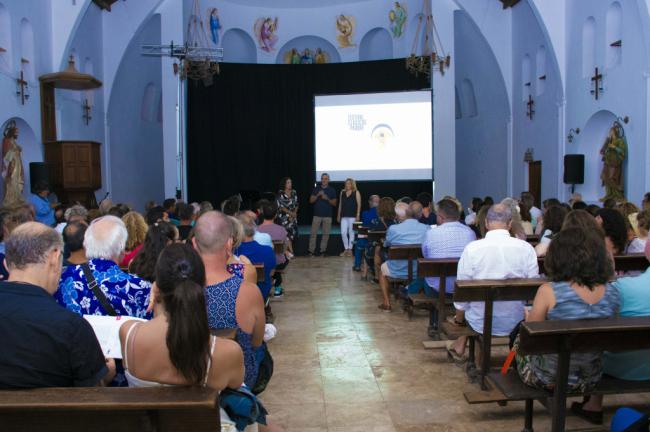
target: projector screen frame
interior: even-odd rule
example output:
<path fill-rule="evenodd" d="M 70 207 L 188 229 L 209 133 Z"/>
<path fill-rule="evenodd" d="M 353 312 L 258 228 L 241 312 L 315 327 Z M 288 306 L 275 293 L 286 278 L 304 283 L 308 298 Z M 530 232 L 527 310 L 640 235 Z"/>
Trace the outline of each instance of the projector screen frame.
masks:
<path fill-rule="evenodd" d="M 434 104 L 434 96 L 432 87 L 424 87 L 426 88 L 394 91 L 351 92 L 322 94 L 314 94 L 312 98 L 312 106 L 314 122 L 313 137 L 312 143 L 313 147 L 313 154 L 314 178 L 316 183 L 320 181 L 320 177 L 318 174 L 316 157 L 317 153 L 316 144 L 316 135 L 317 131 L 316 124 L 316 98 L 324 96 L 353 96 L 358 95 L 381 94 L 412 93 L 425 91 L 429 93 L 430 97 L 431 110 L 430 114 L 431 118 L 431 143 L 432 147 L 431 158 L 431 178 L 413 179 L 398 179 L 362 180 L 365 182 L 402 182 L 435 181 L 434 162 L 434 114 L 433 110 Z M 344 182 L 344 180 L 329 180 L 332 182 Z"/>

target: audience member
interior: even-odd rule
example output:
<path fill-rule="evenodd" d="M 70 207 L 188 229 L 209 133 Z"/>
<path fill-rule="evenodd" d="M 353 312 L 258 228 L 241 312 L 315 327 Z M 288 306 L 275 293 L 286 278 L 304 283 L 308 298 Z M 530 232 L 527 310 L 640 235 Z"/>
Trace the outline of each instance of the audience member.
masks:
<path fill-rule="evenodd" d="M 565 207 L 554 205 L 546 209 L 543 218 L 543 232 L 540 238 L 540 243 L 534 248 L 538 256 L 545 256 L 554 235 L 561 230 L 565 218 L 567 214 Z"/>
<path fill-rule="evenodd" d="M 162 206 L 170 219 L 178 220 L 178 218 L 176 214 L 176 206 L 177 202 L 175 198 L 168 198 L 163 201 L 163 205 Z"/>
<path fill-rule="evenodd" d="M 50 185 L 45 181 L 41 180 L 36 182 L 32 188 L 33 192 L 29 197 L 29 203 L 33 206 L 35 213 L 34 220 L 54 228 L 55 224 L 54 207 L 47 198 L 50 194 Z"/>
<path fill-rule="evenodd" d="M 322 236 L 320 244 L 320 254 L 327 255 L 327 246 L 331 228 L 332 210 L 337 206 L 336 192 L 329 184 L 329 176 L 326 172 L 321 175 L 321 183 L 312 190 L 309 200 L 309 203 L 313 205 L 313 215 L 308 250 L 309 256 L 317 255 L 316 245 L 318 230 L 322 225 Z"/>
<path fill-rule="evenodd" d="M 155 277 L 155 269 L 156 263 L 160 254 L 165 247 L 178 241 L 179 235 L 177 228 L 169 222 L 158 222 L 151 226 L 147 231 L 143 245 L 131 262 L 128 271 L 149 282 L 153 282 Z"/>
<path fill-rule="evenodd" d="M 76 221 L 68 223 L 64 229 L 62 234 L 65 247 L 65 249 L 69 255 L 68 257 L 64 258 L 63 267 L 80 265 L 87 262 L 86 254 L 83 243 L 86 230 L 88 226 L 85 222 Z"/>
<path fill-rule="evenodd" d="M 344 250 L 339 256 L 352 256 L 352 250 L 354 243 L 355 234 L 353 229 L 355 221 L 360 220 L 361 204 L 361 194 L 357 188 L 356 183 L 352 178 L 347 178 L 344 184 L 344 189 L 340 190 L 337 222 L 341 223 L 341 234 Z"/>
<path fill-rule="evenodd" d="M 460 214 L 456 205 L 453 201 L 443 199 L 437 203 L 437 226 L 427 231 L 422 246 L 422 253 L 424 258 L 459 258 L 464 250 L 465 246 L 476 239 L 475 233 L 468 227 L 459 222 Z M 426 286 L 432 288 L 434 297 L 438 297 L 439 286 L 440 282 L 438 277 L 430 277 L 426 279 Z M 455 276 L 446 278 L 446 293 L 450 298 L 454 291 Z M 436 319 L 433 323 L 437 323 Z"/>
<path fill-rule="evenodd" d="M 143 216 L 139 213 L 134 211 L 130 211 L 122 217 L 122 221 L 123 221 L 127 230 L 127 239 L 124 257 L 120 263 L 120 267 L 128 267 L 132 261 L 142 248 L 149 228 Z"/>
<path fill-rule="evenodd" d="M 130 387 L 152 387 L 170 385 L 182 385 L 207 386 L 221 391 L 226 388 L 238 389 L 243 382 L 244 370 L 242 351 L 236 342 L 210 335 L 204 290 L 205 282 L 205 268 L 198 253 L 189 245 L 173 244 L 163 250 L 156 266 L 156 281 L 152 290 L 154 318 L 149 322 L 127 321 L 121 327 L 119 333 L 126 377 Z"/>
<path fill-rule="evenodd" d="M 612 198 L 607 198 L 603 203 L 603 208 L 608 209 L 615 209 L 615 208 L 617 204 L 616 200 Z"/>
<path fill-rule="evenodd" d="M 458 263 L 457 280 L 486 279 L 529 278 L 537 277 L 539 273 L 537 257 L 532 246 L 525 241 L 510 236 L 509 232 L 512 216 L 509 208 L 500 204 L 490 207 L 487 213 L 486 226 L 488 231 L 484 239 L 479 240 L 469 243 L 465 248 Z M 499 301 L 494 303 L 493 310 L 493 336 L 507 336 L 524 317 L 524 304 L 520 301 Z M 484 302 L 470 302 L 466 303 L 455 303 L 456 314 L 452 321 L 457 325 L 464 325 L 466 320 L 470 327 L 479 334 L 483 333 L 484 310 Z M 450 341 L 447 345 L 447 351 L 455 361 L 460 362 L 465 360 L 464 355 L 467 338 L 461 337 L 454 341 Z"/>
<path fill-rule="evenodd" d="M 147 310 L 151 286 L 149 282 L 131 274 L 122 271 L 118 266 L 125 249 L 127 233 L 124 223 L 118 218 L 109 215 L 97 219 L 90 224 L 86 231 L 83 244 L 86 251 L 87 264 L 68 266 L 63 272 L 55 298 L 59 303 L 68 309 L 79 314 L 110 315 L 132 316 L 142 318 L 148 317 Z"/>
<path fill-rule="evenodd" d="M 510 228 L 510 232 L 511 236 L 518 238 L 522 240 L 526 240 L 527 234 L 521 222 L 521 217 L 519 211 L 519 206 L 517 201 L 513 198 L 507 197 L 501 201 L 501 204 L 509 208 L 511 213 L 512 217 Z"/>
<path fill-rule="evenodd" d="M 526 191 L 522 192 L 520 198 L 522 203 L 529 209 L 531 217 L 531 222 L 534 228 L 536 227 L 539 219 L 542 215 L 542 211 L 535 206 L 535 196 L 530 192 Z"/>
<path fill-rule="evenodd" d="M 176 215 L 180 225 L 177 226 L 179 233 L 179 238 L 181 241 L 185 241 L 189 235 L 193 227 L 194 219 L 193 221 L 194 211 L 193 207 L 186 203 L 181 201 L 176 204 Z"/>
<path fill-rule="evenodd" d="M 103 199 L 99 204 L 99 210 L 100 216 L 102 216 L 107 215 L 110 210 L 114 205 L 112 200 L 109 198 L 105 199 Z"/>
<path fill-rule="evenodd" d="M 493 204 L 494 206 L 494 199 L 490 196 L 486 196 L 483 201 L 483 205 L 486 206 L 491 207 Z"/>
<path fill-rule="evenodd" d="M 292 179 L 288 177 L 284 177 L 280 183 L 280 187 L 276 197 L 279 208 L 277 219 L 277 223 L 281 225 L 286 229 L 288 238 L 287 247 L 287 255 L 290 260 L 294 256 L 293 244 L 297 237 L 298 233 L 298 220 L 297 215 L 299 207 L 297 192 L 292 188 Z"/>
<path fill-rule="evenodd" d="M 483 205 L 479 211 L 477 215 L 476 223 L 471 228 L 475 231 L 477 238 L 484 238 L 487 231 L 486 224 L 487 212 L 491 206 Z"/>
<path fill-rule="evenodd" d="M 238 219 L 240 215 L 246 215 L 251 221 L 255 230 L 253 240 L 263 246 L 267 246 L 273 250 L 273 241 L 271 237 L 268 233 L 261 232 L 257 230 L 257 225 L 258 215 L 255 211 L 251 210 L 247 210 L 239 212 L 235 215 Z"/>
<path fill-rule="evenodd" d="M 641 209 L 644 210 L 650 210 L 650 192 L 648 192 L 644 194 L 641 205 Z"/>
<path fill-rule="evenodd" d="M 477 215 L 480 209 L 483 205 L 483 200 L 478 197 L 473 197 L 470 206 L 468 209 L 468 214 L 465 219 L 465 224 L 469 226 L 476 224 Z"/>
<path fill-rule="evenodd" d="M 169 222 L 169 218 L 167 213 L 163 207 L 159 206 L 155 206 L 150 209 L 147 212 L 144 217 L 146 222 L 149 226 L 153 225 L 158 222 L 164 221 L 165 222 Z"/>
<path fill-rule="evenodd" d="M 157 206 L 157 205 L 156 201 L 152 200 L 150 200 L 146 202 L 144 208 L 145 214 L 152 208 Z"/>
<path fill-rule="evenodd" d="M 436 214 L 433 209 L 433 199 L 430 193 L 426 192 L 423 192 L 417 195 L 416 199 L 422 206 L 423 210 L 422 215 L 419 219 L 419 222 L 431 226 L 438 224 Z"/>
<path fill-rule="evenodd" d="M 614 276 L 612 263 L 601 236 L 579 228 L 571 228 L 558 232 L 549 248 L 545 261 L 545 269 L 551 282 L 543 284 L 538 290 L 531 310 L 526 319 L 527 322 L 605 318 L 616 314 L 620 305 L 618 291 L 608 283 Z M 557 355 L 517 355 L 517 369 L 523 382 L 531 386 L 549 390 L 554 387 L 557 368 Z M 585 392 L 597 384 L 602 374 L 601 353 L 596 352 L 588 353 L 572 353 L 568 376 L 568 388 L 570 392 Z"/>
<path fill-rule="evenodd" d="M 575 203 L 583 201 L 583 198 L 581 194 L 577 192 L 574 192 L 569 200 L 569 204 L 573 207 L 573 206 Z"/>
<path fill-rule="evenodd" d="M 200 208 L 199 217 L 203 214 L 214 210 L 213 206 L 212 205 L 209 201 L 202 201 L 200 204 Z"/>
<path fill-rule="evenodd" d="M 88 212 L 87 221 L 89 224 L 94 220 L 102 216 L 99 209 L 89 209 Z"/>
<path fill-rule="evenodd" d="M 18 204 L 17 206 L 5 207 L 0 208 L 0 216 L 2 220 L 2 238 L 5 239 L 9 236 L 14 229 L 20 225 L 34 220 L 34 211 L 30 204 Z M 0 281 L 8 279 L 9 275 L 9 272 L 4 263 L 5 255 L 5 246 L 4 241 L 0 243 Z"/>
<path fill-rule="evenodd" d="M 64 219 L 62 223 L 57 224 L 56 228 L 57 232 L 62 233 L 66 225 L 70 223 L 79 221 L 88 224 L 87 218 L 88 214 L 88 210 L 83 206 L 78 204 L 72 206 L 65 210 L 64 215 Z"/>
<path fill-rule="evenodd" d="M 520 223 L 527 237 L 534 234 L 534 227 L 532 221 L 532 217 L 530 213 L 530 210 L 525 203 L 521 202 L 519 205 Z"/>
<path fill-rule="evenodd" d="M 604 208 L 599 210 L 596 219 L 597 223 L 601 226 L 605 233 L 605 242 L 608 250 L 614 255 L 624 254 L 627 246 L 628 240 L 627 225 L 626 225 L 624 216 L 618 211 L 612 208 Z"/>
<path fill-rule="evenodd" d="M 647 243 L 648 235 L 650 228 L 650 210 L 641 210 L 637 215 L 637 220 L 638 238 L 645 243 Z"/>
<path fill-rule="evenodd" d="M 228 272 L 252 284 L 257 284 L 257 271 L 253 265 L 247 257 L 242 255 L 231 254 L 228 260 L 226 268 Z M 236 218 L 232 216 L 226 216 L 231 223 L 231 228 L 233 236 L 232 250 L 237 250 L 244 239 L 244 231 L 242 223 Z"/>
<path fill-rule="evenodd" d="M 63 245 L 59 234 L 54 230 L 39 223 L 29 222 L 15 228 L 6 239 L 6 261 L 11 274 L 8 281 L 0 283 L 0 332 L 3 346 L 0 353 L 0 388 L 69 387 L 90 387 L 110 382 L 115 374 L 115 361 L 105 359 L 99 344 L 89 323 L 81 317 L 57 305 L 51 297 L 57 289 L 61 270 Z"/>
<path fill-rule="evenodd" d="M 285 250 L 275 254 L 276 263 L 275 272 L 273 273 L 274 289 L 274 296 L 279 297 L 283 295 L 282 282 L 282 275 L 281 271 L 287 267 L 288 261 L 285 255 L 286 247 L 288 236 L 286 229 L 274 222 L 277 217 L 278 207 L 276 202 L 271 202 L 263 200 L 261 209 L 263 220 L 262 224 L 258 228 L 259 231 L 269 234 L 274 242 L 281 242 L 284 246 Z"/>
<path fill-rule="evenodd" d="M 415 201 L 409 205 L 403 202 L 397 203 L 395 207 L 395 212 L 400 223 L 390 226 L 387 231 L 384 246 L 387 247 L 410 244 L 422 244 L 426 233 L 431 227 L 420 223 L 414 216 L 422 213 L 422 206 L 419 202 Z M 383 297 L 383 303 L 379 305 L 379 309 L 388 312 L 392 311 L 389 294 L 389 283 L 388 278 L 406 279 L 408 276 L 408 262 L 403 260 L 388 260 L 381 265 L 379 276 L 379 281 Z M 414 275 L 417 268 L 413 268 Z"/>
<path fill-rule="evenodd" d="M 235 216 L 240 211 L 241 207 L 242 199 L 240 195 L 235 195 L 228 198 L 221 203 L 221 211 L 226 215 L 231 216 Z"/>
<path fill-rule="evenodd" d="M 581 201 L 577 201 L 571 206 L 572 208 L 572 210 L 585 210 L 588 206 L 585 202 Z"/>
<path fill-rule="evenodd" d="M 598 211 L 602 208 L 597 205 L 593 204 L 589 204 L 585 210 L 590 213 L 593 217 L 596 217 L 598 212 Z"/>
<path fill-rule="evenodd" d="M 127 204 L 119 203 L 113 207 L 109 210 L 108 215 L 111 215 L 117 217 L 121 219 L 123 217 L 128 213 L 132 210 L 131 209 Z"/>
<path fill-rule="evenodd" d="M 201 257 L 206 270 L 206 286 L 205 290 L 209 327 L 236 339 L 244 354 L 245 375 L 244 381 L 249 388 L 253 388 L 257 379 L 259 363 L 256 358 L 256 351 L 263 341 L 265 323 L 264 300 L 257 286 L 227 272 L 226 265 L 228 258 L 232 253 L 233 236 L 231 223 L 224 214 L 212 211 L 204 214 L 197 221 L 194 232 L 193 245 Z"/>
<path fill-rule="evenodd" d="M 593 216 L 585 210 L 573 210 L 568 213 L 564 219 L 561 230 L 572 228 L 578 228 L 593 232 L 597 232 L 599 234 L 604 238 L 604 232 Z"/>
<path fill-rule="evenodd" d="M 377 210 L 378 218 L 371 222 L 370 231 L 386 231 L 392 225 L 396 223 L 396 219 L 397 217 L 395 211 L 396 203 L 391 197 L 383 197 L 380 200 Z M 381 256 L 382 250 L 381 244 L 375 241 L 368 244 L 367 253 L 367 261 L 373 260 L 367 263 L 373 266 L 375 278 L 372 280 L 376 283 L 379 283 L 380 267 L 383 261 Z M 367 278 L 367 274 L 365 274 L 364 277 Z"/>
<path fill-rule="evenodd" d="M 408 205 L 409 204 L 414 200 L 409 196 L 403 196 L 397 200 L 397 203 L 403 203 Z"/>
<path fill-rule="evenodd" d="M 363 211 L 361 215 L 362 227 L 370 228 L 374 221 L 378 219 L 377 207 L 378 207 L 381 198 L 377 195 L 371 195 L 368 201 L 369 208 Z M 362 260 L 364 252 L 368 246 L 368 239 L 366 234 L 358 234 L 355 246 L 353 271 L 361 271 L 362 262 L 364 265 L 365 272 L 367 275 L 367 267 L 364 260 L 363 262 Z"/>
<path fill-rule="evenodd" d="M 617 279 L 612 285 L 618 290 L 620 301 L 619 317 L 633 317 L 650 316 L 650 296 L 648 296 L 648 287 L 650 287 L 650 268 L 643 273 L 635 277 L 626 277 Z M 623 380 L 638 381 L 650 380 L 650 350 L 641 350 L 616 353 L 603 352 L 603 370 L 604 374 Z M 571 409 L 577 414 L 590 420 L 602 421 L 602 410 L 603 394 L 595 394 L 589 396 L 586 401 L 581 404 L 574 404 Z M 645 250 L 645 256 L 650 261 L 650 244 L 646 243 Z"/>
<path fill-rule="evenodd" d="M 255 223 L 252 217 L 248 214 L 242 213 L 237 217 L 243 226 L 244 232 L 244 239 L 239 247 L 233 252 L 239 255 L 244 255 L 254 264 L 264 264 L 264 281 L 257 283 L 265 301 L 268 297 L 271 286 L 271 275 L 277 265 L 273 248 L 261 244 L 254 240 L 256 229 Z"/>

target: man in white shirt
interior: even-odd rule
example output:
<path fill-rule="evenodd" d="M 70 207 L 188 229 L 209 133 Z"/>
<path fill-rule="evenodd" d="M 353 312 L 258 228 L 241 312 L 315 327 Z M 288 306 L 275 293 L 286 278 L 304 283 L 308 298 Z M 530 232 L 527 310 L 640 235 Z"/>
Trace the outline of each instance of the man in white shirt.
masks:
<path fill-rule="evenodd" d="M 504 205 L 498 204 L 491 207 L 487 214 L 486 224 L 488 231 L 485 238 L 468 244 L 465 248 L 459 261 L 457 275 L 457 280 L 529 278 L 538 277 L 539 273 L 537 257 L 534 248 L 525 241 L 510 236 L 509 231 L 512 217 L 511 210 Z M 520 301 L 500 301 L 494 303 L 493 316 L 493 336 L 508 336 L 514 328 L 524 317 L 524 303 Z M 484 302 L 468 302 L 464 303 L 455 303 L 456 310 L 455 323 L 461 323 L 466 320 L 473 330 L 482 335 L 484 316 Z M 461 337 L 452 343 L 448 344 L 448 351 L 454 358 L 459 359 L 464 355 L 466 341 L 467 337 Z"/>

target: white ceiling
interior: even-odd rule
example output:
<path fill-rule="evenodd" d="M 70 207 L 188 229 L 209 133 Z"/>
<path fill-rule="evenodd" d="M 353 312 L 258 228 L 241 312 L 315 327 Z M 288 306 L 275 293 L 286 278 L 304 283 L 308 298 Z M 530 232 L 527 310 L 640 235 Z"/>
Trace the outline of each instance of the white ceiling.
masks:
<path fill-rule="evenodd" d="M 366 2 L 372 0 L 223 0 L 229 3 L 238 4 L 244 6 L 259 7 L 283 9 L 288 8 L 312 8 L 330 6 L 350 4 Z"/>

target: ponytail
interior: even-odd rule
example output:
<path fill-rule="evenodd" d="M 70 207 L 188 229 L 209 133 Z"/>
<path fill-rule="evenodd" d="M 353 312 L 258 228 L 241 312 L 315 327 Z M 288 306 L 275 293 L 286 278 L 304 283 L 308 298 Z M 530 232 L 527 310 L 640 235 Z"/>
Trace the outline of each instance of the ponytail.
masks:
<path fill-rule="evenodd" d="M 210 333 L 203 287 L 190 279 L 185 278 L 177 282 L 173 292 L 163 297 L 168 317 L 168 327 L 166 342 L 172 364 L 191 385 L 200 385 L 207 374 L 208 357 L 210 353 Z"/>

